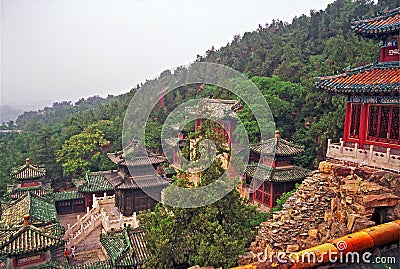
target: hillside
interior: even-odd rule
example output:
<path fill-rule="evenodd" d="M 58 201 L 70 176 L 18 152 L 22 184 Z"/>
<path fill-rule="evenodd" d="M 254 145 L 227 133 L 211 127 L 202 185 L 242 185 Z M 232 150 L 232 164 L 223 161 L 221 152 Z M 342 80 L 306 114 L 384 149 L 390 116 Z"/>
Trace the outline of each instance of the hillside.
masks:
<path fill-rule="evenodd" d="M 276 20 L 265 26 L 261 26 L 255 31 L 246 33 L 242 36 L 236 36 L 224 47 L 207 51 L 204 56 L 198 56 L 198 61 L 216 62 L 229 66 L 247 74 L 260 89 L 269 103 L 278 127 L 284 136 L 306 146 L 306 153 L 295 161 L 302 166 L 314 167 L 317 161 L 323 157 L 327 137 L 337 139 L 341 136 L 344 114 L 344 98 L 339 96 L 332 98 L 325 93 L 317 92 L 313 89 L 313 77 L 342 71 L 346 68 L 362 65 L 376 60 L 379 48 L 375 42 L 359 38 L 350 31 L 350 22 L 352 18 L 372 15 L 386 7 L 393 8 L 399 4 L 397 0 L 380 1 L 376 4 L 368 0 L 337 0 L 322 11 L 311 11 L 309 15 L 304 15 L 295 18 L 289 23 Z M 59 102 L 48 108 L 38 111 L 28 112 L 18 117 L 16 124 L 24 132 L 0 135 L 0 193 L 4 191 L 11 167 L 21 164 L 26 157 L 30 157 L 33 163 L 41 163 L 47 167 L 49 177 L 55 181 L 74 174 L 65 173 L 65 167 L 75 167 L 59 151 L 65 145 L 73 150 L 81 150 L 80 144 L 87 134 L 96 133 L 106 140 L 99 148 L 101 155 L 87 155 L 84 168 L 93 171 L 112 168 L 105 156 L 105 152 L 121 149 L 121 131 L 125 110 L 136 89 L 132 89 L 129 93 L 118 96 L 110 96 L 105 99 L 98 97 L 83 99 L 74 104 L 70 102 Z M 157 107 L 152 112 L 158 119 L 150 122 L 149 144 L 154 151 L 158 149 L 159 130 L 169 111 L 185 100 L 200 96 L 211 96 L 221 98 L 234 98 L 225 91 L 209 87 L 199 94 L 194 87 L 177 90 L 166 96 L 166 108 Z M 253 142 L 257 141 L 258 135 L 251 116 L 245 108 L 240 116 L 246 120 L 250 138 Z M 160 80 L 167 76 L 169 71 L 165 71 L 160 76 Z M 2 129 L 15 127 L 5 124 Z M 145 83 L 158 83 L 157 79 Z"/>

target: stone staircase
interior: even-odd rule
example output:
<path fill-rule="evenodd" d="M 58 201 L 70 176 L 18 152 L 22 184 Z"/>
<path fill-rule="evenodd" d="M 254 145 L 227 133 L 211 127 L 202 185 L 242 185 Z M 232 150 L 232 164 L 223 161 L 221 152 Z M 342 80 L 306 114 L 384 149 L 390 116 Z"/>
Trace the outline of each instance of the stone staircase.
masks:
<path fill-rule="evenodd" d="M 68 262 L 65 256 L 64 252 L 64 248 L 61 246 L 55 249 L 52 249 L 50 255 L 51 253 L 52 261 L 54 261 L 54 262 L 62 265 L 63 264 L 68 264 Z"/>
<path fill-rule="evenodd" d="M 69 223 L 63 239 L 66 241 L 66 247 L 69 248 L 82 242 L 88 236 L 97 228 L 101 225 L 102 229 L 106 232 L 110 232 L 112 230 L 116 231 L 121 229 L 127 225 L 131 225 L 133 227 L 137 227 L 138 223 L 136 217 L 136 213 L 131 217 L 124 217 L 121 213 L 117 217 L 110 213 L 110 207 L 113 207 L 115 200 L 115 196 L 108 196 L 107 197 L 105 193 L 104 197 L 99 197 L 93 196 L 93 205 L 92 209 L 87 208 L 87 211 L 85 215 L 81 217 L 79 214 L 77 217 L 77 222 L 71 226 Z"/>
<path fill-rule="evenodd" d="M 78 215 L 78 221 L 72 226 L 68 226 L 68 231 L 73 231 L 69 233 L 67 238 L 65 238 L 67 246 L 68 247 L 79 244 L 82 241 L 96 228 L 101 225 L 102 221 L 102 213 L 100 213 L 98 208 L 93 208 L 85 214 L 81 219 Z"/>

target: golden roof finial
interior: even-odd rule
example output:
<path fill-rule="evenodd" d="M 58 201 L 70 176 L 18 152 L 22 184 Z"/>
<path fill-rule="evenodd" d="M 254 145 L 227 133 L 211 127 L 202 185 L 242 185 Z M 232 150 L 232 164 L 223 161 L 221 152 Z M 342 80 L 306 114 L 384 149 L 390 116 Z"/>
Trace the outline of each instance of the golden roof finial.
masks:
<path fill-rule="evenodd" d="M 275 137 L 278 141 L 280 138 L 280 132 L 281 131 L 277 130 L 275 132 Z"/>

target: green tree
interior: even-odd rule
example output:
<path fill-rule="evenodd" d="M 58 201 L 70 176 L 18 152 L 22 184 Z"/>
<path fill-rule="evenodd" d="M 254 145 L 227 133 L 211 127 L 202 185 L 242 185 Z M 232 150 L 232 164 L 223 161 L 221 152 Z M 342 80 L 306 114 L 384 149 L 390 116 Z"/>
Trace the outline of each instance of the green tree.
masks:
<path fill-rule="evenodd" d="M 147 264 L 147 268 L 172 268 L 177 265 L 188 265 L 214 266 L 228 268 L 236 265 L 238 255 L 245 253 L 248 246 L 254 236 L 256 226 L 266 219 L 266 214 L 258 212 L 255 208 L 239 197 L 238 191 L 234 190 L 220 200 L 204 207 L 194 208 L 186 208 L 172 207 L 161 204 L 157 205 L 155 212 L 140 213 L 139 217 L 141 224 L 145 229 L 147 246 L 152 255 Z M 202 184 L 206 185 L 216 180 L 223 171 L 220 163 L 214 162 L 202 175 Z M 194 188 L 194 186 L 184 179 L 180 179 L 174 184 Z M 165 198 L 175 195 L 173 191 L 168 191 L 168 187 L 165 191 Z M 180 197 L 184 203 L 186 199 L 196 199 L 196 197 Z"/>
<path fill-rule="evenodd" d="M 56 161 L 62 165 L 64 176 L 80 175 L 90 170 L 94 171 L 98 170 L 98 163 L 102 156 L 103 150 L 110 142 L 104 138 L 104 133 L 97 129 L 93 129 L 90 125 L 87 129 L 65 141 L 60 150 L 56 151 Z"/>

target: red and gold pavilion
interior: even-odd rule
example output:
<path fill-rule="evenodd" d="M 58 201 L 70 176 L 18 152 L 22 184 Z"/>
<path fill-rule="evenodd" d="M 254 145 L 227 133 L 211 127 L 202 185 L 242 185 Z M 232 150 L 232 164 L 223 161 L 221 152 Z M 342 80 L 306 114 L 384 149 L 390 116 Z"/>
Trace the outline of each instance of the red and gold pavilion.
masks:
<path fill-rule="evenodd" d="M 400 8 L 386 12 L 382 15 L 367 19 L 352 21 L 352 29 L 355 33 L 367 38 L 371 38 L 381 41 L 380 62 L 350 70 L 342 74 L 316 78 L 315 85 L 317 89 L 325 90 L 335 94 L 344 94 L 348 96 L 344 126 L 344 134 L 339 144 L 328 140 L 327 158 L 344 162 L 390 170 L 400 172 L 400 96 L 400 73 L 399 50 Z"/>

